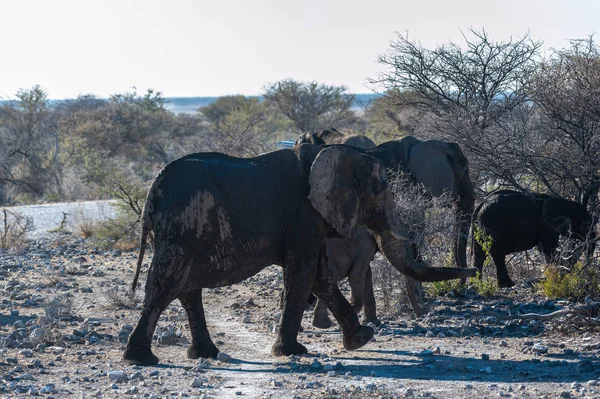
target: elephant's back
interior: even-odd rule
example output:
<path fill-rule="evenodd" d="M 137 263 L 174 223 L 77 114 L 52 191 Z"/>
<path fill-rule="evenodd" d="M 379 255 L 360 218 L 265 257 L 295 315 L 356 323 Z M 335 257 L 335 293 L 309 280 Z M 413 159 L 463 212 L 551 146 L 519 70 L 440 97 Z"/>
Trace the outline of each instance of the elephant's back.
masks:
<path fill-rule="evenodd" d="M 479 215 L 479 220 L 481 224 L 491 231 L 508 236 L 517 235 L 521 234 L 530 230 L 534 231 L 537 230 L 541 214 L 541 210 L 535 200 L 519 193 L 502 193 L 494 196 L 488 204 L 484 205 Z"/>
<path fill-rule="evenodd" d="M 285 213 L 294 208 L 294 201 L 300 198 L 307 187 L 297 175 L 297 159 L 290 150 L 283 150 L 260 157 L 244 159 L 217 153 L 204 153 L 192 154 L 171 162 L 161 172 L 154 182 L 148 199 L 152 204 L 153 213 L 172 216 L 170 224 L 185 224 L 191 230 L 199 231 L 201 226 L 222 225 L 229 224 L 232 229 L 241 230 L 252 228 L 256 232 L 265 232 L 271 229 L 270 221 L 274 218 L 283 218 Z M 179 229 L 186 228 L 180 225 Z"/>

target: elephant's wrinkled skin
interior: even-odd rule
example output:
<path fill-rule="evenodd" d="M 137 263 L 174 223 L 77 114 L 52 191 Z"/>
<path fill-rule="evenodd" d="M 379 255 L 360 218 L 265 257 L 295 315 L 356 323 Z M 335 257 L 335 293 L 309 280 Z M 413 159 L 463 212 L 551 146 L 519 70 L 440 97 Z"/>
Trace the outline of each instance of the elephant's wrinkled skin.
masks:
<path fill-rule="evenodd" d="M 538 193 L 524 193 L 508 190 L 503 190 L 489 197 L 487 201 L 478 206 L 474 216 L 474 228 L 480 231 L 476 234 L 479 238 L 473 240 L 475 266 L 482 272 L 484 262 L 487 255 L 482 246 L 480 240 L 487 241 L 491 238 L 491 244 L 489 252 L 496 266 L 499 287 L 511 287 L 515 285 L 508 273 L 505 262 L 505 256 L 511 253 L 528 250 L 536 246 L 544 255 L 547 261 L 551 261 L 555 256 L 560 236 L 570 236 L 581 241 L 588 239 L 592 242 L 588 247 L 589 256 L 594 252 L 596 235 L 592 217 L 583 205 L 573 201 Z"/>
<path fill-rule="evenodd" d="M 218 352 L 207 331 L 202 301 L 202 288 L 223 286 L 240 282 L 272 264 L 283 266 L 284 304 L 278 336 L 272 350 L 273 355 L 301 354 L 307 351 L 297 338 L 305 303 L 311 289 L 332 311 L 342 329 L 344 346 L 349 349 L 355 349 L 367 343 L 374 333 L 371 328 L 359 325 L 357 316 L 334 283 L 324 260 L 324 238 L 335 231 L 350 237 L 359 226 L 365 226 L 373 231 L 391 263 L 399 269 L 418 278 L 431 281 L 463 277 L 474 274 L 475 270 L 431 268 L 413 262 L 410 246 L 391 224 L 390 213 L 392 199 L 385 172 L 377 160 L 346 148 L 323 149 L 312 145 L 303 145 L 296 148 L 278 151 L 254 158 L 240 159 L 216 153 L 192 154 L 169 163 L 157 176 L 148 193 L 143 215 L 142 244 L 134 283 L 135 287 L 143 257 L 144 244 L 150 231 L 154 233 L 154 255 L 146 282 L 144 303 L 140 320 L 129 338 L 123 360 L 131 364 L 155 364 L 159 360 L 150 350 L 152 336 L 161 313 L 173 299 L 179 299 L 188 316 L 192 341 L 187 353 L 190 358 L 215 357 Z"/>
<path fill-rule="evenodd" d="M 295 143 L 310 142 L 316 144 L 337 144 L 342 143 L 363 149 L 363 153 L 373 156 L 379 159 L 390 172 L 401 171 L 408 174 L 414 182 L 422 184 L 435 196 L 440 196 L 446 192 L 451 194 L 456 210 L 456 226 L 453 255 L 457 266 L 467 268 L 466 254 L 467 240 L 470 222 L 474 207 L 474 189 L 469 177 L 468 162 L 457 144 L 436 140 L 421 141 L 411 136 L 377 145 L 364 136 L 345 136 L 333 128 L 319 133 L 311 133 L 300 136 Z M 352 290 L 352 303 L 355 310 L 359 311 L 364 304 L 364 321 L 378 324 L 371 276 L 370 263 L 378 248 L 373 246 L 374 238 L 364 232 L 351 240 L 326 240 L 328 251 L 332 253 L 328 260 L 338 268 L 340 279 L 347 277 Z M 313 326 L 324 328 L 331 326 L 331 322 L 327 316 L 327 310 L 322 302 L 318 301 L 314 311 Z M 418 315 L 421 311 L 416 295 L 414 283 L 408 279 L 407 287 L 413 308 Z M 412 252 L 416 256 L 416 246 Z"/>

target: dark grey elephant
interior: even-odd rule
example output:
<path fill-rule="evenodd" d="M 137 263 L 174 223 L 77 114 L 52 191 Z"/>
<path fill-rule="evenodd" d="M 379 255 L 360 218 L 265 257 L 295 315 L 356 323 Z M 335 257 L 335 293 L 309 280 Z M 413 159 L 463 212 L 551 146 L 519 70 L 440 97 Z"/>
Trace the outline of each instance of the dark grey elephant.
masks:
<path fill-rule="evenodd" d="M 481 271 L 487 254 L 481 243 L 491 240 L 489 252 L 496 266 L 499 287 L 511 287 L 515 285 L 508 273 L 505 262 L 505 256 L 511 253 L 524 251 L 536 247 L 542 252 L 548 262 L 554 260 L 560 236 L 569 236 L 581 241 L 590 240 L 588 247 L 588 256 L 592 255 L 595 249 L 596 232 L 593 218 L 582 204 L 561 198 L 538 193 L 522 193 L 510 190 L 503 190 L 494 194 L 476 208 L 474 219 L 474 231 L 478 228 L 477 239 L 473 240 L 475 266 Z"/>
<path fill-rule="evenodd" d="M 398 140 L 391 141 L 378 145 L 363 145 L 366 140 L 355 140 L 362 152 L 378 158 L 390 172 L 401 171 L 408 174 L 414 182 L 422 184 L 434 196 L 440 196 L 446 192 L 451 194 L 456 211 L 456 226 L 453 255 L 456 263 L 459 267 L 467 267 L 466 252 L 468 233 L 474 206 L 475 193 L 469 176 L 468 162 L 457 144 L 436 140 L 421 141 L 411 135 Z M 373 239 L 366 231 L 349 241 L 326 239 L 326 246 L 331 253 L 328 259 L 339 271 L 338 275 L 340 279 L 347 277 L 352 290 L 352 302 L 354 309 L 358 312 L 364 304 L 364 321 L 378 324 L 373 293 L 370 262 L 379 248 L 373 246 Z M 343 142 L 345 138 L 361 136 L 344 136 L 333 128 L 316 134 L 306 134 L 298 138 L 296 143 L 309 142 L 317 144 L 333 144 Z M 318 301 L 315 307 L 313 323 L 316 327 L 326 328 L 331 325 L 326 308 L 322 302 Z M 414 310 L 419 315 L 420 308 L 413 282 L 408 279 L 406 287 Z M 415 246 L 412 253 L 417 256 Z"/>
<path fill-rule="evenodd" d="M 154 233 L 154 254 L 145 286 L 145 297 L 140 319 L 130 336 L 123 358 L 129 364 L 157 364 L 158 358 L 151 352 L 151 340 L 161 312 L 175 299 L 179 299 L 188 317 L 192 341 L 187 353 L 189 358 L 214 357 L 219 353 L 207 330 L 202 300 L 202 288 L 224 286 L 239 282 L 257 273 L 268 265 L 277 264 L 283 266 L 284 304 L 278 336 L 272 348 L 273 355 L 303 354 L 308 350 L 296 340 L 305 304 L 311 289 L 331 310 L 342 329 L 344 346 L 348 349 L 357 349 L 371 340 L 373 329 L 359 324 L 356 314 L 339 290 L 324 259 L 324 241 L 326 236 L 334 234 L 353 236 L 358 227 L 367 227 L 372 231 L 378 245 L 393 266 L 402 272 L 419 280 L 434 281 L 472 276 L 477 269 L 433 268 L 413 261 L 410 244 L 397 230 L 392 215 L 392 199 L 385 171 L 378 160 L 345 147 L 323 149 L 313 145 L 302 145 L 292 149 L 285 149 L 254 158 L 240 159 L 216 153 L 192 154 L 171 162 L 158 174 L 149 191 L 144 209 L 141 246 L 133 288 L 135 288 L 143 259 L 145 243 L 150 232 Z"/>

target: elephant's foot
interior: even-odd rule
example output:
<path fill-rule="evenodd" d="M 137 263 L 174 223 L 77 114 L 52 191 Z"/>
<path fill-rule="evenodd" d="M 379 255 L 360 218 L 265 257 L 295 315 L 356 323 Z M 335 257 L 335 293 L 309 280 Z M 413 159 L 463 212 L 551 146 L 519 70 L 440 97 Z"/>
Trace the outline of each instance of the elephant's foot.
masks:
<path fill-rule="evenodd" d="M 344 336 L 343 341 L 344 348 L 350 350 L 354 350 L 359 348 L 363 346 L 370 341 L 374 334 L 374 330 L 370 327 L 361 325 L 359 331 L 354 334 L 350 336 Z"/>
<path fill-rule="evenodd" d="M 218 348 L 211 342 L 209 344 L 197 345 L 192 345 L 188 347 L 187 352 L 187 356 L 189 359 L 208 358 L 216 359 L 219 352 Z"/>
<path fill-rule="evenodd" d="M 159 360 L 158 357 L 153 354 L 149 346 L 127 346 L 127 347 L 123 356 L 123 361 L 130 365 L 141 365 L 145 366 L 158 364 Z"/>
<path fill-rule="evenodd" d="M 280 356 L 299 355 L 304 354 L 308 352 L 307 348 L 303 345 L 297 342 L 293 342 L 283 343 L 278 339 L 273 346 L 271 351 L 272 355 L 276 356 Z"/>
<path fill-rule="evenodd" d="M 362 320 L 362 324 L 366 324 L 371 323 L 376 326 L 378 326 L 382 323 L 381 322 L 378 318 L 374 317 L 369 317 L 365 316 Z"/>
<path fill-rule="evenodd" d="M 499 287 L 503 288 L 507 288 L 515 286 L 515 283 L 510 279 L 506 280 L 504 280 L 498 281 L 498 283 Z"/>
<path fill-rule="evenodd" d="M 325 315 L 324 317 L 313 317 L 312 325 L 317 328 L 324 329 L 330 328 L 333 324 L 329 317 Z"/>

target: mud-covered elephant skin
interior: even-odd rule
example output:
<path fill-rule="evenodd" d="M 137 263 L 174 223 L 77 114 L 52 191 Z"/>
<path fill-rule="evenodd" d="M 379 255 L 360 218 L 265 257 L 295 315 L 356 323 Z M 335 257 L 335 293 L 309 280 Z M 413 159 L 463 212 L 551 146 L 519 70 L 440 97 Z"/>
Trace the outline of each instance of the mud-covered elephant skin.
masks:
<path fill-rule="evenodd" d="M 581 241 L 590 240 L 587 250 L 589 255 L 594 254 L 596 234 L 592 217 L 582 204 L 561 198 L 537 193 L 524 193 L 508 190 L 504 190 L 494 194 L 476 208 L 474 219 L 474 237 L 473 244 L 475 265 L 481 272 L 487 255 L 484 246 L 489 246 L 488 251 L 496 266 L 499 287 L 511 287 L 515 285 L 506 268 L 505 256 L 511 253 L 520 252 L 536 247 L 545 257 L 547 261 L 552 261 L 555 257 L 560 236 L 568 236 Z"/>
<path fill-rule="evenodd" d="M 338 289 L 324 260 L 324 240 L 327 235 L 338 234 L 351 237 L 359 226 L 373 231 L 379 246 L 392 265 L 401 271 L 418 279 L 432 281 L 473 276 L 477 269 L 431 268 L 413 261 L 410 246 L 405 238 L 395 228 L 391 214 L 392 200 L 385 171 L 377 160 L 347 148 L 323 148 L 312 145 L 302 145 L 296 148 L 281 150 L 254 158 L 240 159 L 216 153 L 192 154 L 171 162 L 158 174 L 149 191 L 143 213 L 142 244 L 133 284 L 135 288 L 143 257 L 143 248 L 150 232 L 154 233 L 154 254 L 146 282 L 144 303 L 139 321 L 130 336 L 123 358 L 129 364 L 157 364 L 158 358 L 151 352 L 151 340 L 161 312 L 175 299 L 179 299 L 188 317 L 192 341 L 187 353 L 189 358 L 216 357 L 218 350 L 208 334 L 202 301 L 202 288 L 224 286 L 240 282 L 272 264 L 283 266 L 284 304 L 278 335 L 272 349 L 274 355 L 303 354 L 308 350 L 296 340 L 305 304 L 311 289 L 331 310 L 341 327 L 346 349 L 355 349 L 367 343 L 373 335 L 372 329 L 360 325 L 355 312 Z"/>

